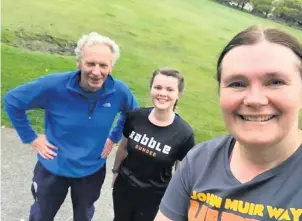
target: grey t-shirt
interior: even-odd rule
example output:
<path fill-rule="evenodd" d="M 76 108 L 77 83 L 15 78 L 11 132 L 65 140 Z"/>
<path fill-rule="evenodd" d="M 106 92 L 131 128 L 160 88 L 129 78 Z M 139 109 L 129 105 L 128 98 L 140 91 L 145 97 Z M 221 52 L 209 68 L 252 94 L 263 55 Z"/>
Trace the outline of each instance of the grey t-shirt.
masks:
<path fill-rule="evenodd" d="M 279 220 L 302 221 L 302 144 L 299 148 L 291 157 L 281 164 L 274 168 L 259 175 L 249 182 L 242 184 L 234 177 L 230 169 L 229 162 L 229 157 L 235 142 L 234 138 L 229 136 L 218 138 L 199 144 L 191 150 L 182 162 L 182 164 L 173 177 L 164 196 L 160 205 L 160 210 L 165 216 L 174 221 L 183 221 L 187 220 L 192 221 L 240 221 L 244 220 L 249 221 L 266 221 Z"/>

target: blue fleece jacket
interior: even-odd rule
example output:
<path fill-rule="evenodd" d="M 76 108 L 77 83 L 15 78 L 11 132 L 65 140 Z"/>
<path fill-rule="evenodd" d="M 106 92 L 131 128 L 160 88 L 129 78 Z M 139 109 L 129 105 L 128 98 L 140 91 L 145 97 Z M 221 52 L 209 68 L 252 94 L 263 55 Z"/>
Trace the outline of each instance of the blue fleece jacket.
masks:
<path fill-rule="evenodd" d="M 84 92 L 79 85 L 80 70 L 70 72 L 50 74 L 40 77 L 36 80 L 20 86 L 8 92 L 4 98 L 4 108 L 23 143 L 30 143 L 37 137 L 37 133 L 33 129 L 30 124 L 26 114 L 26 110 L 37 108 L 44 109 L 45 113 L 44 125 L 45 129 L 45 134 L 49 142 L 58 148 L 56 157 L 50 161 L 43 158 L 38 154 L 38 159 L 46 169 L 54 174 L 69 177 L 83 177 L 94 173 L 98 170 L 105 164 L 106 160 L 101 158 L 100 156 L 107 138 L 109 136 L 113 142 L 117 142 L 121 139 L 123 126 L 125 119 L 125 113 L 138 107 L 138 103 L 128 87 L 125 84 L 109 75 L 101 89 L 94 93 Z M 111 127 L 118 112 L 121 113 L 116 126 L 110 133 Z"/>

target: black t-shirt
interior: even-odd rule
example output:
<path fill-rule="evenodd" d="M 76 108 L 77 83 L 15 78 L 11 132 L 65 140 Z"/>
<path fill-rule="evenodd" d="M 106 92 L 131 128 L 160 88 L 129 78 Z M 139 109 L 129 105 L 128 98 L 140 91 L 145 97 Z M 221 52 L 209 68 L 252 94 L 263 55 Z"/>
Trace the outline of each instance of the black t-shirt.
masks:
<path fill-rule="evenodd" d="M 122 163 L 120 169 L 119 175 L 126 180 L 130 185 L 141 189 L 146 190 L 150 193 L 164 193 L 172 176 L 172 169 L 176 160 L 181 160 L 185 157 L 187 153 L 195 144 L 193 130 L 180 116 L 176 114 L 173 123 L 165 127 L 157 126 L 151 123 L 148 118 L 152 108 L 140 108 L 128 113 L 124 127 L 123 134 L 128 140 L 127 147 L 128 155 Z"/>

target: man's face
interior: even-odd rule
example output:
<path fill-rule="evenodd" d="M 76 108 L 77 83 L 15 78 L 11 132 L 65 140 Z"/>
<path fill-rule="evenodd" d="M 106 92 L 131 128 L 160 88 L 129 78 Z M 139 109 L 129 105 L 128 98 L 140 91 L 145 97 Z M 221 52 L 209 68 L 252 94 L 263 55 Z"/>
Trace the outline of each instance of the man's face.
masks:
<path fill-rule="evenodd" d="M 80 85 L 83 89 L 87 91 L 94 92 L 101 88 L 107 77 L 112 71 L 113 58 L 114 58 L 113 54 L 111 50 L 107 45 L 103 44 L 94 44 L 90 45 L 85 45 L 82 50 L 81 58 L 77 65 L 81 70 L 81 78 Z"/>

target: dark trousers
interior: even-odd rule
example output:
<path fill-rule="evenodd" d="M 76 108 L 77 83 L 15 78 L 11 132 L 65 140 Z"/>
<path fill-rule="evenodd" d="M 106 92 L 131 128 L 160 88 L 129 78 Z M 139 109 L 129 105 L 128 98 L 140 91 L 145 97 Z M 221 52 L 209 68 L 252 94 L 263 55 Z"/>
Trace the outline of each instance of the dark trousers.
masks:
<path fill-rule="evenodd" d="M 99 198 L 102 185 L 104 181 L 106 173 L 106 163 L 101 169 L 95 173 L 86 177 L 80 178 L 69 178 L 55 175 L 49 172 L 38 162 L 35 167 L 34 172 L 33 182 L 31 189 L 35 202 L 31 207 L 30 212 L 29 221 L 53 221 L 55 216 L 65 199 L 70 186 L 73 211 L 74 221 L 91 221 L 95 210 L 93 203 Z"/>
<path fill-rule="evenodd" d="M 138 188 L 130 186 L 124 178 L 118 176 L 114 184 L 113 191 L 114 221 L 153 221 L 157 213 L 161 199 L 164 194 L 153 194 Z"/>

